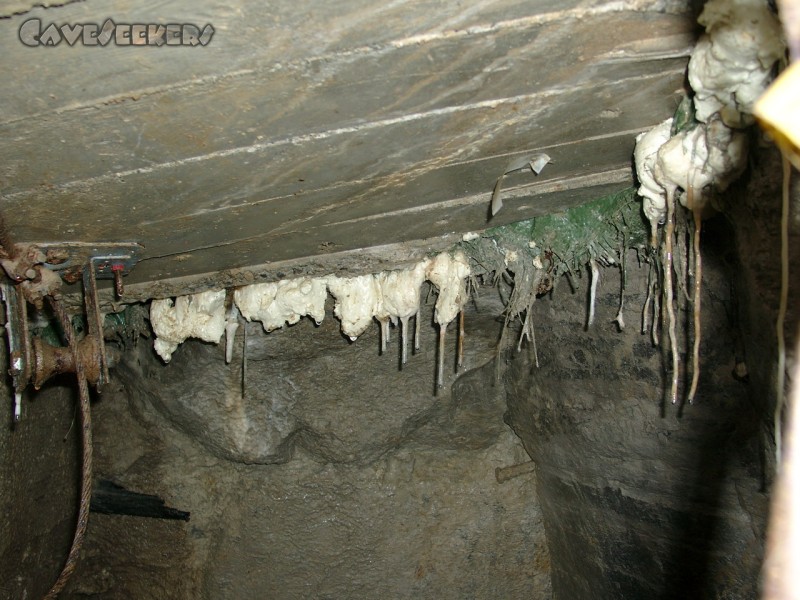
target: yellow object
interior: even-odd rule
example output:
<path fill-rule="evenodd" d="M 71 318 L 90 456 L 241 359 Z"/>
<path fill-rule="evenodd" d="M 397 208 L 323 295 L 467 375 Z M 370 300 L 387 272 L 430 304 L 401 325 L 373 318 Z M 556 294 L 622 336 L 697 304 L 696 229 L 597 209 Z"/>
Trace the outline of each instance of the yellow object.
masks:
<path fill-rule="evenodd" d="M 796 168 L 800 170 L 800 62 L 795 62 L 778 77 L 758 100 L 754 107 L 754 114 L 763 128 L 772 135 L 776 143 L 784 154 Z"/>

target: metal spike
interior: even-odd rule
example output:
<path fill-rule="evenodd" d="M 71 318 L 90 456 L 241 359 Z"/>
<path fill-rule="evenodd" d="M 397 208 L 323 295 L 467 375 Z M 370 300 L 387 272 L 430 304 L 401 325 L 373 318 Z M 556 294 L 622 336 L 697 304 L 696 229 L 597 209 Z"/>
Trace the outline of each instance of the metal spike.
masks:
<path fill-rule="evenodd" d="M 408 317 L 400 317 L 401 327 L 401 339 L 402 355 L 401 364 L 407 364 L 408 328 Z"/>
<path fill-rule="evenodd" d="M 444 385 L 444 381 L 443 370 L 444 360 L 445 342 L 446 324 L 440 324 L 439 330 L 438 349 L 437 388 L 442 388 Z"/>

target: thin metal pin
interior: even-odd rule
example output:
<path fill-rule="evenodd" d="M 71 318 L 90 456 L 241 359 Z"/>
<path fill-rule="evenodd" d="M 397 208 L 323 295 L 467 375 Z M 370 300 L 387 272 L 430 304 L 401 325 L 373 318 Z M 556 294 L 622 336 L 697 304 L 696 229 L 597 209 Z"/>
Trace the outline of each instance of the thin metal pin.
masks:
<path fill-rule="evenodd" d="M 465 315 L 463 309 L 459 313 L 459 329 L 458 334 L 457 357 L 457 368 L 461 368 L 463 365 L 463 351 L 465 331 Z"/>
<path fill-rule="evenodd" d="M 447 324 L 440 324 L 439 330 L 438 351 L 437 387 L 441 389 L 444 385 L 443 368 L 444 362 L 445 340 L 445 336 Z"/>
<path fill-rule="evenodd" d="M 414 345 L 414 349 L 415 353 L 419 352 L 420 348 L 420 315 L 418 310 L 414 317 L 415 319 L 415 330 Z"/>
<path fill-rule="evenodd" d="M 124 285 L 122 277 L 124 268 L 124 265 L 116 264 L 111 267 L 113 274 L 115 291 L 118 298 L 122 297 L 124 293 Z"/>
<path fill-rule="evenodd" d="M 400 317 L 401 327 L 401 333 L 402 341 L 401 339 L 402 353 L 402 364 L 407 364 L 408 328 L 408 317 Z"/>

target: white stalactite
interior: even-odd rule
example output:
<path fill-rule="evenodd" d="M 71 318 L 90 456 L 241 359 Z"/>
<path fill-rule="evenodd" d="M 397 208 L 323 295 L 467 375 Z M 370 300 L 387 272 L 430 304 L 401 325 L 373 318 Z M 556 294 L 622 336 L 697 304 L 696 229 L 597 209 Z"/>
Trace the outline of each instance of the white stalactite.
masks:
<path fill-rule="evenodd" d="M 778 19 L 771 11 L 766 0 L 709 0 L 697 21 L 705 27 L 705 32 L 698 41 L 690 59 L 688 73 L 689 82 L 695 93 L 694 101 L 697 119 L 704 123 L 718 113 L 725 124 L 735 128 L 745 127 L 753 123 L 753 104 L 771 82 L 773 65 L 784 58 L 785 46 L 782 29 Z"/>
<path fill-rule="evenodd" d="M 663 222 L 666 216 L 666 202 L 663 187 L 656 181 L 654 173 L 659 148 L 669 139 L 673 120 L 670 118 L 648 131 L 637 136 L 634 152 L 634 158 L 637 176 L 640 184 L 638 190 L 639 195 L 643 197 L 643 211 L 651 226 L 651 244 L 655 246 L 656 230 L 659 224 Z"/>
<path fill-rule="evenodd" d="M 402 363 L 408 359 L 409 318 L 415 318 L 415 350 L 419 350 L 420 298 L 422 284 L 427 279 L 436 286 L 438 293 L 435 309 L 435 320 L 440 328 L 439 381 L 441 385 L 444 333 L 448 324 L 460 314 L 459 367 L 463 360 L 463 307 L 467 299 L 467 278 L 470 274 L 469 262 L 463 253 L 445 254 L 421 261 L 409 269 L 345 278 L 334 276 L 288 280 L 244 286 L 233 291 L 233 303 L 225 310 L 226 290 L 181 297 L 175 300 L 155 300 L 151 306 L 151 319 L 156 336 L 155 349 L 167 363 L 180 343 L 189 337 L 198 337 L 207 341 L 219 342 L 222 335 L 226 333 L 225 362 L 232 360 L 234 336 L 239 325 L 239 314 L 249 321 L 260 321 L 266 333 L 296 323 L 306 315 L 320 323 L 325 315 L 325 306 L 328 290 L 334 298 L 334 313 L 341 322 L 341 331 L 353 341 L 362 334 L 375 318 L 381 325 L 381 352 L 386 352 L 390 325 L 400 321 L 402 328 Z"/>
<path fill-rule="evenodd" d="M 595 315 L 596 295 L 600 277 L 600 272 L 597 263 L 594 259 L 590 259 L 589 262 L 591 276 L 589 310 L 587 325 L 587 329 L 593 325 Z"/>
<path fill-rule="evenodd" d="M 230 308 L 226 317 L 225 333 L 226 345 L 225 360 L 227 365 L 231 362 L 233 355 L 233 350 L 236 332 L 239 326 L 239 312 L 234 303 Z"/>
<path fill-rule="evenodd" d="M 444 385 L 443 378 L 444 348 L 446 326 L 459 314 L 467 300 L 467 291 L 466 280 L 471 274 L 469 263 L 465 255 L 459 251 L 452 256 L 448 253 L 443 253 L 432 259 L 426 271 L 426 278 L 438 288 L 438 295 L 435 307 L 434 319 L 439 326 L 437 385 L 440 389 Z"/>
<path fill-rule="evenodd" d="M 299 278 L 291 280 L 283 280 L 272 283 L 255 284 L 238 288 L 234 293 L 234 301 L 242 315 L 249 321 L 260 321 L 265 331 L 269 332 L 281 328 L 287 324 L 291 325 L 296 323 L 304 316 L 310 316 L 318 325 L 325 317 L 325 303 L 327 296 L 325 281 L 317 278 Z"/>
<path fill-rule="evenodd" d="M 366 331 L 378 311 L 380 300 L 380 289 L 373 274 L 349 278 L 343 278 L 332 276 L 326 278 L 328 289 L 335 298 L 334 314 L 340 319 L 342 332 L 353 341 Z"/>
<path fill-rule="evenodd" d="M 425 273 L 430 261 L 424 260 L 410 269 L 385 272 L 376 275 L 379 285 L 381 296 L 381 310 L 391 319 L 399 319 L 401 323 L 402 364 L 407 363 L 408 327 L 408 318 L 415 317 L 418 326 L 421 288 L 425 278 Z M 416 338 L 414 344 L 419 344 Z"/>
<path fill-rule="evenodd" d="M 192 295 L 178 297 L 174 302 L 170 299 L 152 300 L 150 310 L 150 321 L 156 337 L 154 345 L 156 351 L 165 362 L 170 362 L 172 354 L 182 342 L 191 337 L 198 338 L 208 342 L 218 343 L 225 331 L 225 310 L 224 306 L 226 294 L 225 290 L 214 290 Z"/>

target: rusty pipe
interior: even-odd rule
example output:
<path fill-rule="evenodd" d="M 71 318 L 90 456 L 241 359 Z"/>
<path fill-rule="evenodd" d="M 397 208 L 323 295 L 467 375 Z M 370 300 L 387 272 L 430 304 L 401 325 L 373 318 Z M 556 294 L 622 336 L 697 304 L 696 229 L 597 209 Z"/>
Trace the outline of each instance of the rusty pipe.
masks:
<path fill-rule="evenodd" d="M 497 467 L 495 470 L 495 476 L 498 483 L 503 483 L 511 479 L 526 474 L 536 472 L 536 465 L 534 461 L 529 461 L 523 463 L 505 467 Z"/>

